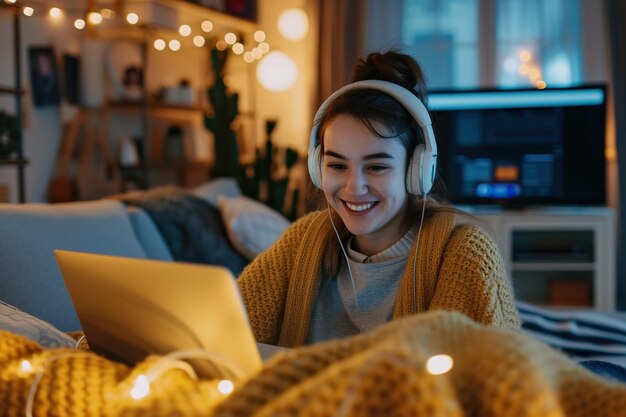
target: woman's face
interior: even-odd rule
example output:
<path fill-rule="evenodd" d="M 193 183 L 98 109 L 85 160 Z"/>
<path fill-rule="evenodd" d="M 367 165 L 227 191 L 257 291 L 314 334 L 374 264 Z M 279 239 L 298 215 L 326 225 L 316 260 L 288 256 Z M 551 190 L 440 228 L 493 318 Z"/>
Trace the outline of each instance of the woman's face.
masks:
<path fill-rule="evenodd" d="M 371 256 L 389 247 L 401 238 L 404 233 L 402 229 L 408 198 L 405 186 L 406 160 L 406 150 L 397 138 L 384 139 L 371 132 L 361 120 L 348 115 L 340 114 L 331 120 L 325 128 L 323 137 L 324 153 L 322 172 L 322 180 L 323 190 L 328 201 L 342 219 L 346 227 L 355 237 L 357 248 L 363 254 Z M 377 122 L 371 122 L 375 129 L 384 135 L 390 134 L 389 128 Z"/>

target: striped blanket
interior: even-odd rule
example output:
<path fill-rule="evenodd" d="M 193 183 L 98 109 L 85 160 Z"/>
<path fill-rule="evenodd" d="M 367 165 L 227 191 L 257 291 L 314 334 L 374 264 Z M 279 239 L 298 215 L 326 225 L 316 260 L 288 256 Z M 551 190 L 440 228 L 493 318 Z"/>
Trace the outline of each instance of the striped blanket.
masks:
<path fill-rule="evenodd" d="M 609 362 L 626 368 L 626 312 L 605 313 L 591 310 L 573 309 L 547 309 L 519 301 L 516 302 L 522 322 L 522 330 L 526 333 L 563 352 L 572 358 L 580 362 L 593 360 Z"/>

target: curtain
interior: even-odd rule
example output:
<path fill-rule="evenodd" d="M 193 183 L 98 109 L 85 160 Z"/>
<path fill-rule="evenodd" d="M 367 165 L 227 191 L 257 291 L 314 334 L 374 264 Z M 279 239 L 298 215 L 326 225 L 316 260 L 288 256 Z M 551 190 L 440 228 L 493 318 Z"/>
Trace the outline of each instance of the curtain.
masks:
<path fill-rule="evenodd" d="M 310 13 L 313 22 L 316 22 L 316 28 L 318 43 L 317 80 L 313 97 L 315 109 L 335 90 L 347 83 L 356 60 L 361 57 L 364 47 L 367 1 L 359 0 L 316 0 L 311 2 Z"/>
<path fill-rule="evenodd" d="M 610 52 L 613 92 L 615 123 L 615 130 L 619 178 L 618 188 L 619 192 L 618 232 L 617 297 L 617 309 L 626 310 L 626 257 L 622 255 L 626 252 L 626 243 L 623 239 L 626 235 L 626 113 L 626 82 L 624 78 L 626 74 L 626 2 L 622 0 L 606 0 L 607 21 L 609 26 Z"/>

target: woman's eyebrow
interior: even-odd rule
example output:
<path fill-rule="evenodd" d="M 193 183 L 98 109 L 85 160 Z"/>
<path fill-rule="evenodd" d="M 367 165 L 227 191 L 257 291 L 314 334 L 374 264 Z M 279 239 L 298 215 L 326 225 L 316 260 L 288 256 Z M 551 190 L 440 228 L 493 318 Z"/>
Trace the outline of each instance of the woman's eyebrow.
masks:
<path fill-rule="evenodd" d="M 379 153 L 370 154 L 363 157 L 363 160 L 382 159 L 393 159 L 395 158 L 391 155 L 387 153 L 383 152 L 379 152 Z M 340 154 L 330 150 L 327 150 L 324 152 L 324 156 L 328 156 L 335 157 L 335 158 L 343 160 L 347 159 L 346 157 Z"/>

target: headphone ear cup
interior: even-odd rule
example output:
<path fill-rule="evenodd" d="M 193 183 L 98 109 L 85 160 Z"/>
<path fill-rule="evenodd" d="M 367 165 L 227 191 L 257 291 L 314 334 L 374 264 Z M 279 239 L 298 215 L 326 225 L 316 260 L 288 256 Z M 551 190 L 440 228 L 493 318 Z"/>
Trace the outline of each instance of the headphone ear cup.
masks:
<path fill-rule="evenodd" d="M 322 163 L 321 146 L 319 145 L 315 147 L 313 152 L 309 154 L 308 161 L 308 168 L 310 177 L 312 182 L 317 188 L 322 189 Z"/>
<path fill-rule="evenodd" d="M 415 149 L 407 167 L 406 181 L 406 186 L 407 192 L 411 194 L 420 196 L 424 194 L 422 187 L 421 180 L 422 174 L 421 169 L 424 151 L 424 144 L 418 144 Z"/>

